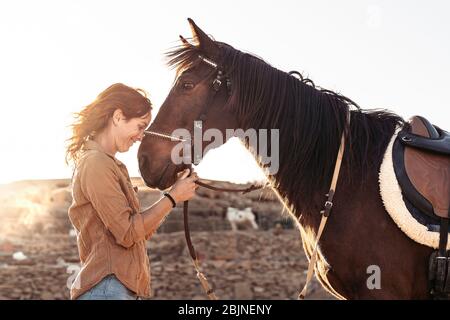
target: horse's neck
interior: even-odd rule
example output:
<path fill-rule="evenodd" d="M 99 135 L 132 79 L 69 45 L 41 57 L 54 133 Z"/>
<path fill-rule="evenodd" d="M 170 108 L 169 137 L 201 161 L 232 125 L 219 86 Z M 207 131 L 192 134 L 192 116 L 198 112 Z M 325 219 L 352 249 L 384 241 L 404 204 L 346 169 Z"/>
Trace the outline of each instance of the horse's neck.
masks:
<path fill-rule="evenodd" d="M 271 183 L 274 192 L 283 206 L 283 210 L 295 217 L 297 221 L 301 223 L 303 226 L 315 228 L 319 225 L 320 219 L 319 211 L 320 211 L 323 203 L 325 203 L 326 199 L 325 195 L 326 191 L 320 193 L 318 192 L 313 195 L 314 201 L 317 205 L 316 209 L 306 208 L 302 202 L 303 197 L 299 193 L 292 196 L 289 195 L 289 186 L 283 185 L 283 181 L 280 179 L 279 172 L 272 175 L 266 175 L 267 178 Z M 260 167 L 263 167 L 264 163 L 261 163 L 261 157 L 259 150 L 255 150 L 251 145 L 247 148 L 252 154 Z M 289 161 L 289 159 L 279 159 L 279 166 L 281 169 L 283 165 L 282 161 Z M 271 150 L 267 150 L 267 154 L 271 154 Z M 260 146 L 259 140 L 257 145 Z"/>

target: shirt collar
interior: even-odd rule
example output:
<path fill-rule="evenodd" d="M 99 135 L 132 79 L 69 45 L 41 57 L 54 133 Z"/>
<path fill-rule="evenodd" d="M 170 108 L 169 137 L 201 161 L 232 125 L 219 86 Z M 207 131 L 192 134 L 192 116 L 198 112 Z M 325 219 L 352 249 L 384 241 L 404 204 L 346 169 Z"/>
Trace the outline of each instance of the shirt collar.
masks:
<path fill-rule="evenodd" d="M 116 158 L 105 152 L 101 146 L 95 141 L 91 139 L 88 139 L 84 144 L 83 150 L 96 150 L 101 152 L 105 154 L 114 160 L 116 164 L 120 166 L 124 166 L 124 164 Z"/>

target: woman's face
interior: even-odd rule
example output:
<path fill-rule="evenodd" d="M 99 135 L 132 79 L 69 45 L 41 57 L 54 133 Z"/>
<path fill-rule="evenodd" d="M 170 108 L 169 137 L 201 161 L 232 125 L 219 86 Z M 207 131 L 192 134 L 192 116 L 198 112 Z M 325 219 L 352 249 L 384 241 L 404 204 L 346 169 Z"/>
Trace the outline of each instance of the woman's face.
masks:
<path fill-rule="evenodd" d="M 122 116 L 122 118 L 118 123 L 117 128 L 116 126 L 115 142 L 118 152 L 124 152 L 128 151 L 131 146 L 137 141 L 141 141 L 144 135 L 144 131 L 148 126 L 151 120 L 151 116 L 150 112 L 145 115 L 141 117 L 132 118 L 128 119 Z"/>

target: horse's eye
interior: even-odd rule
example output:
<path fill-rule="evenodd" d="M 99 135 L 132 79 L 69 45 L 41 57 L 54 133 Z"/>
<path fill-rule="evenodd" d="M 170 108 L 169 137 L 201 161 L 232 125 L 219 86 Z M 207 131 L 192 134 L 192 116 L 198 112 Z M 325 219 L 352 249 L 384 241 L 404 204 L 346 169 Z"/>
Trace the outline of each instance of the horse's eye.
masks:
<path fill-rule="evenodd" d="M 189 90 L 193 89 L 195 85 L 193 83 L 189 82 L 184 82 L 182 86 L 184 88 L 182 89 Z"/>

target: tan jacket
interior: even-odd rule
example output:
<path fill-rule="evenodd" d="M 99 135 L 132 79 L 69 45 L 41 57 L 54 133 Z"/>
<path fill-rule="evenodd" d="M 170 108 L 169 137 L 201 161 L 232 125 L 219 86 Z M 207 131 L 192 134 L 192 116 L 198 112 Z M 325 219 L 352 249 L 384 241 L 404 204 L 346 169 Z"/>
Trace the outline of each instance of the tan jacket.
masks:
<path fill-rule="evenodd" d="M 81 264 L 81 269 L 71 287 L 71 299 L 75 299 L 98 283 L 104 277 L 113 273 L 126 287 L 133 291 L 139 296 L 147 298 L 150 294 L 150 267 L 145 242 L 151 235 L 145 234 L 144 228 L 143 217 L 140 213 L 140 205 L 136 191 L 133 187 L 126 167 L 122 162 L 102 151 L 100 145 L 93 140 L 89 140 L 85 145 L 72 180 L 73 186 L 73 202 L 69 209 L 69 218 L 77 232 L 77 242 Z"/>

